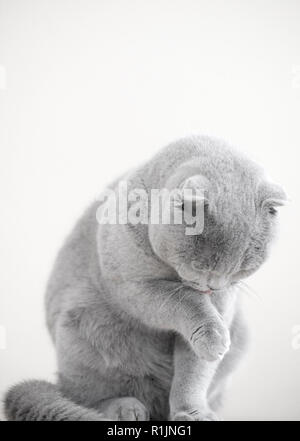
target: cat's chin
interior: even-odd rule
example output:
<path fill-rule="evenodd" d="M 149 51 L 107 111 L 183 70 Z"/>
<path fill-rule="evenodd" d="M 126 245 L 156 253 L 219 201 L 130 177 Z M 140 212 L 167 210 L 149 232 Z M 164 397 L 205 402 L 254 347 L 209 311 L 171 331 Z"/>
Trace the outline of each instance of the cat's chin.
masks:
<path fill-rule="evenodd" d="M 204 288 L 197 284 L 197 283 L 191 281 L 187 281 L 185 280 L 182 282 L 184 285 L 196 290 L 201 294 L 209 294 L 207 295 L 219 294 L 223 293 L 236 285 L 238 283 L 228 285 L 225 287 L 220 289 L 216 289 Z"/>
<path fill-rule="evenodd" d="M 201 294 L 212 294 L 213 292 L 212 290 L 207 288 L 203 288 L 196 283 L 195 282 L 187 281 L 183 281 L 183 284 L 186 286 L 188 286 L 196 290 Z"/>

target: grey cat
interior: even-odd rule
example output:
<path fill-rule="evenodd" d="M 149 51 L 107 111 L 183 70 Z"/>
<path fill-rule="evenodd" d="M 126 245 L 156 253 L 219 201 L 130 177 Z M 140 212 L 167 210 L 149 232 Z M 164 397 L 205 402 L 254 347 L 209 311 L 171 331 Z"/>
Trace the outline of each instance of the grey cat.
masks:
<path fill-rule="evenodd" d="M 83 215 L 66 241 L 58 256 L 48 285 L 46 297 L 47 323 L 57 351 L 58 373 L 57 386 L 44 381 L 27 381 L 13 387 L 6 395 L 5 406 L 7 419 L 15 420 L 218 420 L 216 412 L 220 407 L 228 380 L 245 349 L 247 341 L 247 333 L 240 307 L 239 281 L 256 271 L 265 260 L 276 228 L 276 206 L 284 203 L 287 197 L 281 188 L 268 181 L 260 167 L 219 140 L 207 137 L 192 137 L 177 141 L 163 149 L 151 160 L 125 177 L 129 189 L 145 189 L 148 193 L 152 189 L 192 187 L 203 187 L 206 196 L 203 200 L 204 228 L 202 234 L 186 235 L 184 224 L 99 224 L 96 218 L 99 202 L 95 202 Z M 180 210 L 186 210 L 184 196 Z M 118 181 L 110 187 L 116 189 Z"/>

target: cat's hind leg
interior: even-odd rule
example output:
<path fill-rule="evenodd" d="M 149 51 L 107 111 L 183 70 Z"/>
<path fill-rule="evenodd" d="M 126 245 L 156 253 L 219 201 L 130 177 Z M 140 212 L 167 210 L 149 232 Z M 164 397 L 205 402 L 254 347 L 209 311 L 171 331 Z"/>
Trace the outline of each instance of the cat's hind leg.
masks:
<path fill-rule="evenodd" d="M 101 421 L 109 419 L 96 410 L 79 405 L 74 402 L 63 395 L 57 386 L 48 382 L 37 380 L 25 381 L 14 386 L 7 392 L 4 402 L 5 417 L 10 421 Z"/>
<path fill-rule="evenodd" d="M 140 421 L 149 420 L 150 416 L 147 407 L 142 403 L 143 397 L 139 400 L 142 390 L 143 377 L 137 377 L 126 373 L 120 367 L 116 360 L 112 360 L 103 346 L 95 348 L 90 342 L 79 337 L 78 330 L 66 325 L 66 321 L 64 325 L 59 328 L 57 345 L 59 373 L 58 378 L 58 387 L 62 394 L 70 400 L 85 407 L 94 409 L 106 419 L 116 421 Z M 99 344 L 100 338 L 95 340 Z"/>

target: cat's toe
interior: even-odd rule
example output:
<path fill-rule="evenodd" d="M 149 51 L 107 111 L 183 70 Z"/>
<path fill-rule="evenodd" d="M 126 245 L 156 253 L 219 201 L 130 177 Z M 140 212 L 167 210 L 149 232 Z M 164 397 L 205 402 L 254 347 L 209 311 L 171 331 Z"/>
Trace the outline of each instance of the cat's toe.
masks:
<path fill-rule="evenodd" d="M 208 412 L 208 413 L 203 415 L 198 421 L 220 421 L 221 419 L 213 412 Z"/>
<path fill-rule="evenodd" d="M 114 400 L 113 404 L 105 411 L 111 419 L 117 421 L 144 421 L 149 420 L 150 417 L 147 408 L 137 399 L 133 397 L 121 397 L 123 398 L 118 398 Z"/>
<path fill-rule="evenodd" d="M 185 412 L 177 412 L 172 419 L 174 421 L 194 421 L 194 418 L 192 416 Z"/>
<path fill-rule="evenodd" d="M 172 419 L 174 421 L 220 421 L 220 419 L 214 412 L 210 411 L 180 411 L 175 414 Z"/>

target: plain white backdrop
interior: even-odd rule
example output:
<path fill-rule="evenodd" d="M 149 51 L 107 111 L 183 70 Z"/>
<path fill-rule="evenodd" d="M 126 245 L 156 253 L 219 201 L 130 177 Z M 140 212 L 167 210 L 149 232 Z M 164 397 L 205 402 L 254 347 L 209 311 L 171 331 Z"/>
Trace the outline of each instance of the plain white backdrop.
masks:
<path fill-rule="evenodd" d="M 224 138 L 249 154 L 264 165 L 273 179 L 284 186 L 293 202 L 281 212 L 281 232 L 270 259 L 261 270 L 248 281 L 252 291 L 245 295 L 245 309 L 252 335 L 251 349 L 235 374 L 223 413 L 225 419 L 300 419 L 300 251 L 299 236 L 300 214 L 298 195 L 300 180 L 299 164 L 300 158 L 300 0 L 227 0 L 100 0 L 46 1 L 0 0 L 0 269 L 0 397 L 9 386 L 22 379 L 39 378 L 53 380 L 56 368 L 54 351 L 44 324 L 43 296 L 45 284 L 58 247 L 80 213 L 113 178 L 148 158 L 162 146 L 178 137 L 194 133 L 209 134 Z"/>

